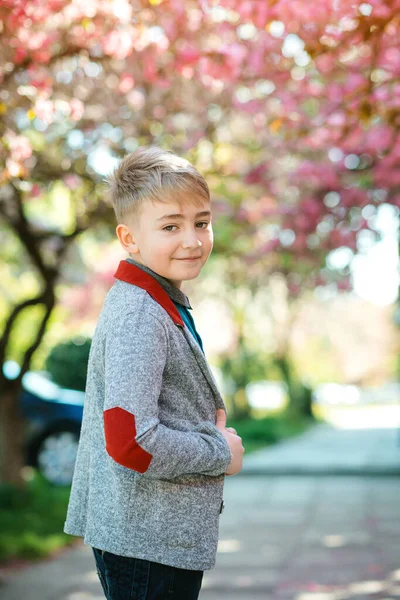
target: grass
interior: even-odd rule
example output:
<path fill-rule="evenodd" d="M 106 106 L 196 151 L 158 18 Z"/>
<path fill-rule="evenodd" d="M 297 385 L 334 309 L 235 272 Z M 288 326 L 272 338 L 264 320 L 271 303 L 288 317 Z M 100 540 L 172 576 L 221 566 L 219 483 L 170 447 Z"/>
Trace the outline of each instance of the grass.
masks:
<path fill-rule="evenodd" d="M 36 559 L 51 555 L 65 546 L 76 543 L 77 538 L 63 533 L 63 528 L 66 516 L 70 487 L 56 487 L 51 485 L 34 469 L 26 468 L 27 478 L 24 490 L 16 490 L 10 486 L 0 485 L 0 563 L 4 565 L 14 559 Z M 229 420 L 228 426 L 234 427 L 242 438 L 247 453 L 275 443 L 281 439 L 301 433 L 308 427 L 310 422 L 286 418 L 280 415 L 237 421 Z"/>
<path fill-rule="evenodd" d="M 51 485 L 37 472 L 32 470 L 32 478 L 27 482 L 23 491 L 4 484 L 0 485 L 0 561 L 4 562 L 12 558 L 40 558 L 51 554 L 60 548 L 74 542 L 76 539 L 62 532 L 66 514 L 70 488 L 59 488 Z"/>

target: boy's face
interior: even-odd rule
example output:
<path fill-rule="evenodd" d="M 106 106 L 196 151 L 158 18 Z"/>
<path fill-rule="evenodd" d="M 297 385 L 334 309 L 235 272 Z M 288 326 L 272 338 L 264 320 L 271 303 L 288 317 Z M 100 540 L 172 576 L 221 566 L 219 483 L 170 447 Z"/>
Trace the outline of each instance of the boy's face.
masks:
<path fill-rule="evenodd" d="M 213 234 L 211 222 L 211 212 L 210 203 L 205 201 L 183 204 L 172 202 L 154 202 L 149 201 L 142 204 L 139 215 L 132 218 L 129 224 L 117 226 L 117 234 L 123 247 L 131 254 L 134 260 L 148 267 L 160 275 L 170 280 L 176 287 L 180 288 L 182 281 L 193 279 L 199 275 L 211 252 L 213 244 Z"/>

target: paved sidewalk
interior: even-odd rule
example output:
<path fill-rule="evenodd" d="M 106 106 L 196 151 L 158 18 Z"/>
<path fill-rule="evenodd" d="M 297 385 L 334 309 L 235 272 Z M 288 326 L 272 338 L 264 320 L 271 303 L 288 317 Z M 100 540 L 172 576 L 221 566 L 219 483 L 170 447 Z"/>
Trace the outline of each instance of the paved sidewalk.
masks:
<path fill-rule="evenodd" d="M 259 467 L 258 475 L 227 477 L 225 490 L 226 509 L 221 517 L 220 542 L 216 568 L 205 574 L 200 600 L 333 600 L 400 599 L 400 478 L 393 477 L 393 450 L 388 452 L 383 448 L 397 440 L 397 430 L 371 430 L 347 432 L 319 428 L 254 456 L 259 466 L 263 455 L 268 466 L 272 459 L 289 468 L 289 456 L 299 466 L 307 459 L 311 472 L 298 471 L 296 476 L 276 472 L 265 475 Z M 16 573 L 7 584 L 0 587 L 1 600 L 103 600 L 90 548 L 83 546 L 66 552 L 56 560 L 45 562 Z M 380 456 L 373 469 L 389 469 L 390 476 L 361 476 L 361 457 L 376 455 Z M 336 476 L 321 473 L 322 460 L 313 460 L 313 455 L 323 452 L 335 459 Z M 347 469 L 347 458 L 359 466 L 356 476 L 337 474 L 338 464 Z M 251 454 L 246 460 L 246 470 L 254 459 Z M 358 453 L 358 459 L 349 457 Z"/>
<path fill-rule="evenodd" d="M 372 475 L 377 476 L 400 475 L 400 437 L 399 430 L 395 428 L 367 429 L 337 429 L 327 424 L 319 424 L 305 434 L 264 449 L 257 451 L 246 457 L 242 474 L 289 475 L 305 474 L 320 475 Z"/>

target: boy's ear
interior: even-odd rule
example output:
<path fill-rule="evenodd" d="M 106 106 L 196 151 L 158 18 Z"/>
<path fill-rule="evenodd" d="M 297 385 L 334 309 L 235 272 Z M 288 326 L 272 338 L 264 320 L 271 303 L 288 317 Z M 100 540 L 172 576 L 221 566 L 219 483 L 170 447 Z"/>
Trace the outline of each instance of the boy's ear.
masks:
<path fill-rule="evenodd" d="M 122 247 L 129 253 L 134 254 L 139 252 L 138 246 L 132 232 L 128 226 L 122 223 L 117 225 L 116 230 L 116 234 Z"/>

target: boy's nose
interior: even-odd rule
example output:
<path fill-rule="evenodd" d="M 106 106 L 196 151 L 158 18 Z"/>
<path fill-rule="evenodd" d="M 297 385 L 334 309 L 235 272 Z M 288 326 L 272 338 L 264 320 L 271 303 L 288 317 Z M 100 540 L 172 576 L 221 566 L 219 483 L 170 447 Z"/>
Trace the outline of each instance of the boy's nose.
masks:
<path fill-rule="evenodd" d="M 189 233 L 186 233 L 182 242 L 182 247 L 185 248 L 197 248 L 203 245 L 202 244 L 202 243 L 194 231 Z"/>

